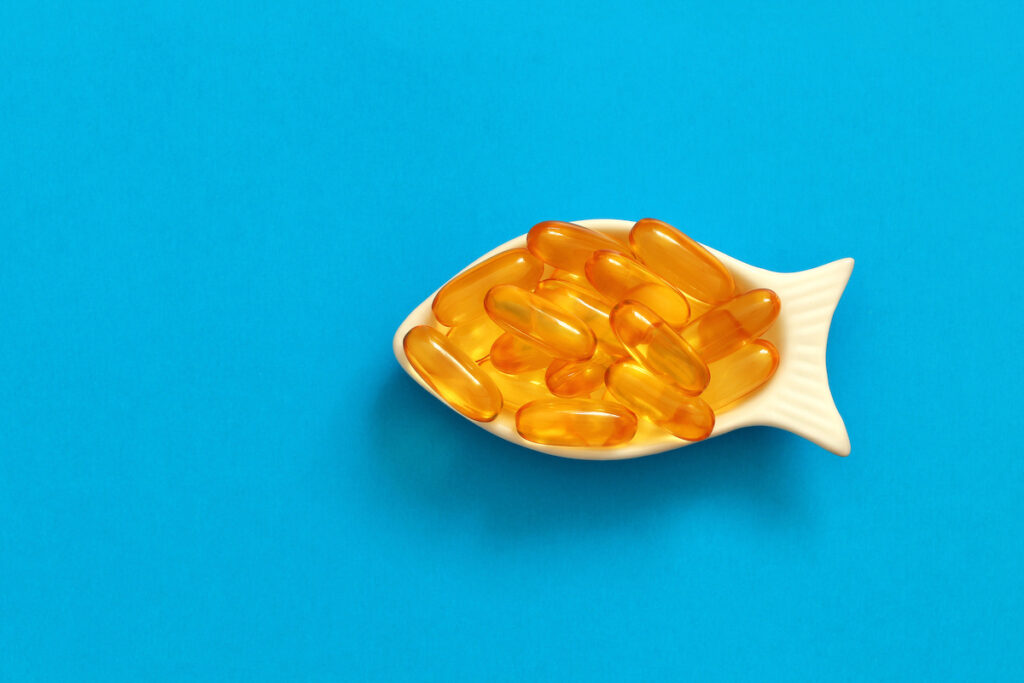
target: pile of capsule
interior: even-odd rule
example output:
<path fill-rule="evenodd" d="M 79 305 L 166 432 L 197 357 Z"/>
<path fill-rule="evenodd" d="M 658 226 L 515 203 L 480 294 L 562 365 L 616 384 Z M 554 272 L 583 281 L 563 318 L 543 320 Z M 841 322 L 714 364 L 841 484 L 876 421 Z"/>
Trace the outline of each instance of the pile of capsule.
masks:
<path fill-rule="evenodd" d="M 535 225 L 528 234 L 527 249 L 508 249 L 462 272 L 438 291 L 431 305 L 438 326 L 416 326 L 404 337 L 403 348 L 412 367 L 450 406 L 471 419 L 491 422 L 505 410 L 515 412 L 516 431 L 526 440 L 549 445 L 611 448 L 631 441 L 637 433 L 639 416 L 680 439 L 694 441 L 708 437 L 714 428 L 715 417 L 758 389 L 771 378 L 780 360 L 773 344 L 759 338 L 777 318 L 781 304 L 776 294 L 766 288 L 739 293 L 731 274 L 721 262 L 691 238 L 661 220 L 643 219 L 634 224 L 626 241 L 569 222 L 547 221 Z"/>

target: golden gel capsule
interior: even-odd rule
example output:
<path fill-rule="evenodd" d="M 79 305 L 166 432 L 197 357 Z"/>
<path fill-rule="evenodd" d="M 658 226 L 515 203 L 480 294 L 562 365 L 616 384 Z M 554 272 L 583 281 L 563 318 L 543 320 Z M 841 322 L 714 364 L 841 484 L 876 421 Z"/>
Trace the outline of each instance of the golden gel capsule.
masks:
<path fill-rule="evenodd" d="M 622 301 L 629 290 L 644 284 L 657 284 L 667 286 L 664 280 L 630 256 L 618 252 L 601 250 L 594 252 L 586 263 L 585 270 L 587 279 L 598 292 L 607 299 L 614 302 Z"/>
<path fill-rule="evenodd" d="M 690 307 L 688 301 L 680 292 L 673 288 L 665 285 L 650 283 L 645 283 L 632 288 L 626 292 L 624 298 L 640 302 L 645 305 L 653 311 L 674 329 L 679 330 L 688 322 L 690 314 Z"/>
<path fill-rule="evenodd" d="M 534 344 L 513 334 L 505 332 L 497 338 L 491 348 L 489 359 L 492 365 L 501 372 L 508 374 L 516 374 L 547 367 L 552 360 L 551 356 Z"/>
<path fill-rule="evenodd" d="M 594 335 L 582 321 L 538 295 L 513 285 L 500 285 L 488 291 L 485 297 L 484 306 L 488 314 L 500 327 L 529 341 L 554 357 L 580 360 L 590 358 L 595 350 L 596 342 Z"/>
<path fill-rule="evenodd" d="M 617 446 L 627 442 L 634 436 L 637 426 L 636 416 L 628 409 L 616 403 L 585 399 L 547 399 L 530 402 L 521 407 L 516 414 L 516 429 L 524 439 L 537 443 L 560 446 L 605 447 Z"/>
<path fill-rule="evenodd" d="M 535 290 L 537 294 L 581 320 L 592 330 L 599 342 L 611 347 L 620 347 L 619 343 L 611 329 L 609 321 L 611 306 L 595 291 L 590 288 L 588 283 L 577 284 L 557 279 L 547 279 L 541 281 Z"/>
<path fill-rule="evenodd" d="M 775 346 L 766 340 L 759 339 L 744 345 L 718 361 L 710 365 L 711 379 L 701 398 L 707 402 L 716 413 L 723 412 L 737 402 L 758 390 L 774 375 L 779 363 L 779 355 Z"/>
<path fill-rule="evenodd" d="M 403 347 L 407 358 L 420 377 L 454 409 L 471 419 L 484 422 L 493 420 L 502 409 L 502 396 L 495 382 L 462 351 L 450 343 L 448 339 L 437 330 L 429 326 L 418 326 L 411 329 L 404 338 Z"/>
<path fill-rule="evenodd" d="M 545 377 L 545 382 L 548 389 L 553 395 L 564 398 L 583 397 L 590 396 L 602 386 L 606 369 L 616 358 L 599 350 L 590 360 L 576 361 L 557 359 L 553 360 L 546 370 Z"/>
<path fill-rule="evenodd" d="M 456 276 L 439 290 L 432 303 L 432 309 L 435 317 L 443 325 L 454 327 L 484 313 L 483 299 L 488 289 L 501 284 L 511 284 L 530 289 L 537 283 L 543 271 L 543 264 L 525 249 L 513 249 L 498 254 Z"/>
<path fill-rule="evenodd" d="M 709 381 L 709 372 L 705 363 L 682 337 L 663 320 L 647 307 L 637 302 L 626 300 L 618 304 L 612 309 L 610 319 L 612 328 L 627 351 L 643 366 L 655 374 L 661 375 L 677 385 L 686 393 L 695 395 L 701 393 Z"/>
<path fill-rule="evenodd" d="M 619 401 L 638 414 L 648 419 L 681 439 L 695 441 L 708 437 L 714 428 L 715 416 L 709 405 L 700 398 L 688 395 L 677 387 L 652 374 L 633 361 L 619 361 L 609 367 L 605 379 L 609 392 Z"/>
<path fill-rule="evenodd" d="M 623 250 L 623 246 L 611 238 L 599 232 L 571 223 L 556 221 L 544 221 L 532 227 L 527 236 L 527 247 L 533 255 L 555 268 L 582 276 L 584 272 L 584 264 L 593 252 L 599 250 Z"/>
<path fill-rule="evenodd" d="M 722 303 L 734 296 L 735 284 L 731 274 L 720 261 L 698 243 L 669 224 L 653 219 L 642 219 L 633 226 L 629 236 L 633 254 L 648 267 L 674 287 L 699 300 L 714 304 Z"/>
<path fill-rule="evenodd" d="M 778 296 L 771 290 L 757 289 L 738 296 L 713 308 L 685 326 L 681 332 L 682 336 L 706 362 L 713 362 L 727 355 L 748 341 L 760 336 L 778 316 L 781 306 Z"/>
<path fill-rule="evenodd" d="M 541 398 L 548 398 L 552 397 L 545 384 L 545 375 L 544 370 L 534 370 L 512 375 L 497 370 L 489 360 L 480 364 L 481 368 L 491 377 L 498 387 L 502 395 L 504 408 L 514 411 L 527 402 Z"/>
<path fill-rule="evenodd" d="M 495 341 L 504 331 L 486 316 L 480 316 L 450 329 L 447 334 L 448 339 L 456 346 L 465 352 L 472 359 L 478 363 L 489 355 L 492 346 Z"/>

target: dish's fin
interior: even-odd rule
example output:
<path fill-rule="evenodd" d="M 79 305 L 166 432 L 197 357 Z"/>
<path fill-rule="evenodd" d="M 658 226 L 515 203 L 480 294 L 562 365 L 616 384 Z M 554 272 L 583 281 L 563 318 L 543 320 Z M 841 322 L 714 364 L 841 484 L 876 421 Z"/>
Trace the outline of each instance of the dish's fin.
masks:
<path fill-rule="evenodd" d="M 854 259 L 846 258 L 807 271 L 787 274 L 780 279 L 777 289 L 783 307 L 779 318 L 785 337 L 785 347 L 774 382 L 778 390 L 773 396 L 765 423 L 797 434 L 840 456 L 849 455 L 851 446 L 847 430 L 831 395 L 826 368 L 826 347 L 833 314 L 852 272 Z"/>

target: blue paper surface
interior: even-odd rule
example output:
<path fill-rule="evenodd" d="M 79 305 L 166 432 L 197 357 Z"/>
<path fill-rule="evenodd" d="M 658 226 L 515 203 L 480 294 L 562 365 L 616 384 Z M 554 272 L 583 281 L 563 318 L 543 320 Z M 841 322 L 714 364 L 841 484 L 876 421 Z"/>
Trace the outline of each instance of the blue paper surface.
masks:
<path fill-rule="evenodd" d="M 1024 5 L 1013 3 L 587 3 L 3 3 L 0 18 L 0 680 L 1012 680 L 1024 669 L 1024 463 L 1020 456 L 1020 285 L 1024 184 Z M 544 219 L 661 217 L 740 260 L 774 270 L 802 270 L 848 255 L 858 262 L 833 324 L 828 357 L 831 388 L 851 434 L 853 455 L 842 460 L 786 432 L 747 429 L 685 450 L 624 463 L 564 461 L 507 445 L 449 412 L 401 372 L 391 353 L 391 334 L 410 309 L 467 262 Z"/>

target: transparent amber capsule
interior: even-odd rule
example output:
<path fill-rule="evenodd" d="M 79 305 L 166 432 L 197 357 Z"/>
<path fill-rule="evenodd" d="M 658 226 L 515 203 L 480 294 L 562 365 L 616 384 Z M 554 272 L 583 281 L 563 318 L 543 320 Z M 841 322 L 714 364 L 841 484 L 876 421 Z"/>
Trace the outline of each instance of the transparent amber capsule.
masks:
<path fill-rule="evenodd" d="M 508 374 L 517 374 L 548 367 L 553 358 L 547 353 L 534 344 L 516 335 L 509 333 L 503 333 L 495 341 L 490 350 L 489 360 L 493 366 L 501 372 Z"/>
<path fill-rule="evenodd" d="M 655 284 L 667 286 L 664 280 L 633 258 L 620 252 L 602 250 L 593 253 L 586 263 L 585 270 L 588 281 L 602 296 L 613 302 L 621 301 L 629 290 L 644 284 Z"/>
<path fill-rule="evenodd" d="M 447 334 L 448 339 L 456 346 L 462 350 L 472 359 L 478 362 L 487 357 L 494 342 L 504 331 L 486 316 L 480 316 L 450 329 Z"/>
<path fill-rule="evenodd" d="M 623 250 L 622 244 L 604 234 L 575 224 L 557 221 L 544 221 L 532 227 L 527 236 L 527 246 L 530 252 L 543 261 L 555 268 L 582 276 L 584 272 L 584 265 L 593 252 L 599 250 Z"/>
<path fill-rule="evenodd" d="M 611 347 L 620 347 L 619 343 L 611 329 L 609 319 L 611 305 L 606 301 L 584 281 L 582 285 L 558 279 L 546 279 L 537 284 L 536 293 L 582 321 L 591 329 L 599 342 Z"/>
<path fill-rule="evenodd" d="M 471 419 L 484 422 L 493 420 L 502 409 L 502 396 L 495 382 L 463 352 L 452 344 L 442 333 L 429 326 L 418 326 L 411 329 L 404 338 L 403 347 L 407 358 L 420 377 L 454 409 Z"/>
<path fill-rule="evenodd" d="M 637 426 L 636 416 L 625 407 L 616 403 L 585 399 L 547 399 L 530 402 L 521 407 L 516 414 L 516 429 L 525 440 L 548 445 L 590 447 L 608 447 L 620 445 L 629 441 L 634 436 Z"/>
<path fill-rule="evenodd" d="M 575 361 L 560 359 L 553 360 L 546 370 L 545 380 L 548 390 L 555 396 L 566 398 L 590 396 L 602 386 L 606 369 L 617 358 L 599 349 L 591 359 L 580 361 Z"/>
<path fill-rule="evenodd" d="M 720 413 L 734 406 L 737 402 L 758 390 L 773 376 L 779 364 L 779 354 L 775 346 L 766 340 L 759 339 L 744 345 L 723 358 L 710 365 L 711 379 L 701 398 L 707 402 L 716 413 Z"/>
<path fill-rule="evenodd" d="M 747 292 L 713 308 L 685 326 L 681 332 L 682 336 L 706 362 L 713 362 L 727 355 L 745 343 L 761 335 L 774 322 L 782 306 L 778 297 L 772 290 L 758 289 Z"/>
<path fill-rule="evenodd" d="M 616 305 L 611 312 L 610 319 L 612 328 L 625 349 L 644 367 L 676 384 L 684 392 L 695 395 L 701 393 L 708 383 L 710 373 L 705 363 L 682 337 L 663 320 L 647 307 L 637 302 L 626 300 Z"/>
<path fill-rule="evenodd" d="M 709 405 L 701 398 L 688 395 L 677 387 L 654 375 L 633 361 L 619 361 L 609 367 L 605 379 L 608 390 L 615 398 L 639 415 L 643 416 L 681 439 L 695 441 L 708 437 L 714 428 L 715 416 Z"/>
<path fill-rule="evenodd" d="M 540 296 L 513 285 L 500 285 L 488 291 L 484 301 L 485 309 L 492 320 L 505 330 L 526 339 L 554 357 L 579 360 L 590 358 L 595 350 L 596 342 L 594 335 L 584 322 Z"/>
<path fill-rule="evenodd" d="M 669 224 L 653 219 L 642 219 L 635 224 L 630 232 L 630 243 L 634 255 L 654 272 L 659 275 L 671 285 L 697 299 L 713 304 L 717 304 L 728 300 L 734 295 L 735 285 L 731 274 L 720 261 L 698 243 Z"/>
<path fill-rule="evenodd" d="M 479 365 L 493 380 L 498 387 L 502 395 L 504 408 L 514 411 L 529 401 L 552 397 L 545 384 L 545 374 L 543 369 L 521 372 L 517 374 L 507 374 L 496 369 L 488 359 Z"/>
<path fill-rule="evenodd" d="M 435 317 L 443 325 L 454 327 L 484 313 L 483 299 L 487 291 L 496 285 L 511 284 L 530 289 L 538 282 L 543 270 L 543 264 L 525 249 L 514 249 L 498 254 L 456 276 L 439 290 L 432 303 L 432 309 Z"/>
<path fill-rule="evenodd" d="M 688 322 L 690 314 L 690 307 L 686 298 L 674 288 L 664 285 L 652 283 L 645 283 L 632 288 L 625 293 L 624 299 L 637 301 L 645 305 L 653 311 L 674 329 L 679 330 Z"/>

